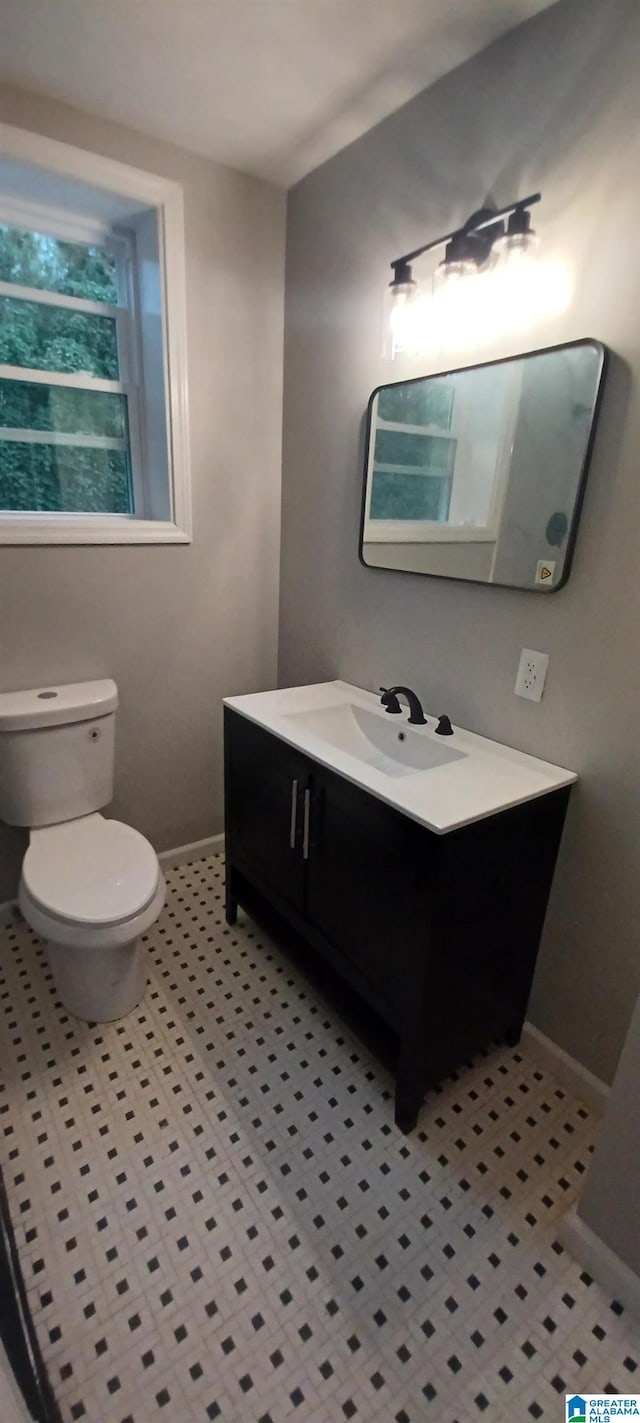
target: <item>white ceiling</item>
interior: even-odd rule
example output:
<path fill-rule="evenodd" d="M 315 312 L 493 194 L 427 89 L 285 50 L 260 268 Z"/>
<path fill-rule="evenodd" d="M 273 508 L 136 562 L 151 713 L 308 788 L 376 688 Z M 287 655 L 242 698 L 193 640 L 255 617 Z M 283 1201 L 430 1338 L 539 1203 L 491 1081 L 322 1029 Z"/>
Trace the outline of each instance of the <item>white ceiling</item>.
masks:
<path fill-rule="evenodd" d="M 287 187 L 429 85 L 513 26 L 550 4 L 553 0 L 3 0 L 0 27 L 0 74 L 7 79 Z"/>

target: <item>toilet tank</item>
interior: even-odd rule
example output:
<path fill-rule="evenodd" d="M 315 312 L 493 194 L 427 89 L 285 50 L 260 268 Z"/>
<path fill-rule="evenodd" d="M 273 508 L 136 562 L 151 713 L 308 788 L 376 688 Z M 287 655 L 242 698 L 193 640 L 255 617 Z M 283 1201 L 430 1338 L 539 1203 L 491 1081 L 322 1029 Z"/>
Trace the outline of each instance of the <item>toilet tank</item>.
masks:
<path fill-rule="evenodd" d="M 117 687 L 111 679 L 61 686 L 54 686 L 0 694 L 0 819 L 10 824 L 35 828 L 71 820 L 100 809 L 111 801 L 113 794 L 115 712 L 118 705 Z"/>

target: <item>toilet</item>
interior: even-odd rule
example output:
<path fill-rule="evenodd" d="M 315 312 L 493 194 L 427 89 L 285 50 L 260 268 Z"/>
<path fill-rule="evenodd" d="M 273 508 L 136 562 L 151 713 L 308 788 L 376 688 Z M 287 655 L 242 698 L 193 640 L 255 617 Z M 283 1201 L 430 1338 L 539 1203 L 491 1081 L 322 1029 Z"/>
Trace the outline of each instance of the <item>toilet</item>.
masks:
<path fill-rule="evenodd" d="M 165 901 L 165 883 L 155 850 L 140 832 L 116 820 L 105 818 L 99 811 L 112 800 L 118 689 L 111 679 L 0 694 L 0 819 L 11 825 L 29 827 L 30 837 L 22 868 L 18 900 L 25 919 L 45 941 L 59 997 L 70 1014 L 89 1021 L 108 1022 L 125 1016 L 140 1002 L 146 987 L 145 953 L 139 939 L 157 920 Z"/>

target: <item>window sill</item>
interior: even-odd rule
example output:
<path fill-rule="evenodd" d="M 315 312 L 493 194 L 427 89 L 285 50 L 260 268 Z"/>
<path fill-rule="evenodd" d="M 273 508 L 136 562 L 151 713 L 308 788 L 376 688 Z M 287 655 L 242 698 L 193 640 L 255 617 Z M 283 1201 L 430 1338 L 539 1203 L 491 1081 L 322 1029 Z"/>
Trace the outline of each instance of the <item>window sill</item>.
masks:
<path fill-rule="evenodd" d="M 191 531 L 168 521 L 135 519 L 124 515 L 14 515 L 6 514 L 0 516 L 0 545 L 61 545 L 190 544 L 192 539 Z"/>

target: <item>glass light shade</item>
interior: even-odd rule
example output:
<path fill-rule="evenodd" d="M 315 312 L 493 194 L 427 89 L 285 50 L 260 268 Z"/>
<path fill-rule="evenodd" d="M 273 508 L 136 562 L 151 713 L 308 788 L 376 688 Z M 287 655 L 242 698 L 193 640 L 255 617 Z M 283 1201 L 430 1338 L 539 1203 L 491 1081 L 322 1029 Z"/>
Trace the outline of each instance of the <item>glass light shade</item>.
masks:
<path fill-rule="evenodd" d="M 406 282 L 392 282 L 384 292 L 382 354 L 383 358 L 392 359 L 399 355 L 411 353 L 415 346 L 415 329 L 418 304 L 418 288 L 415 282 L 411 280 Z"/>
<path fill-rule="evenodd" d="M 540 300 L 540 268 L 537 260 L 539 243 L 536 234 L 530 231 L 508 233 L 494 244 L 496 262 L 492 272 L 492 296 L 495 328 L 497 332 L 524 329 L 535 323 Z"/>
<path fill-rule="evenodd" d="M 450 290 L 462 283 L 472 282 L 477 275 L 477 266 L 474 261 L 467 259 L 455 260 L 442 261 L 436 268 L 433 275 L 433 289 L 435 297 L 441 291 Z"/>
<path fill-rule="evenodd" d="M 530 263 L 536 259 L 539 247 L 539 240 L 536 233 L 532 230 L 508 233 L 493 242 L 492 253 L 503 268 L 506 264 L 525 262 Z"/>
<path fill-rule="evenodd" d="M 439 349 L 445 350 L 450 347 L 465 347 L 474 340 L 476 324 L 475 314 L 477 290 L 479 282 L 478 270 L 475 262 L 468 259 L 443 261 L 433 273 L 433 309 Z"/>

